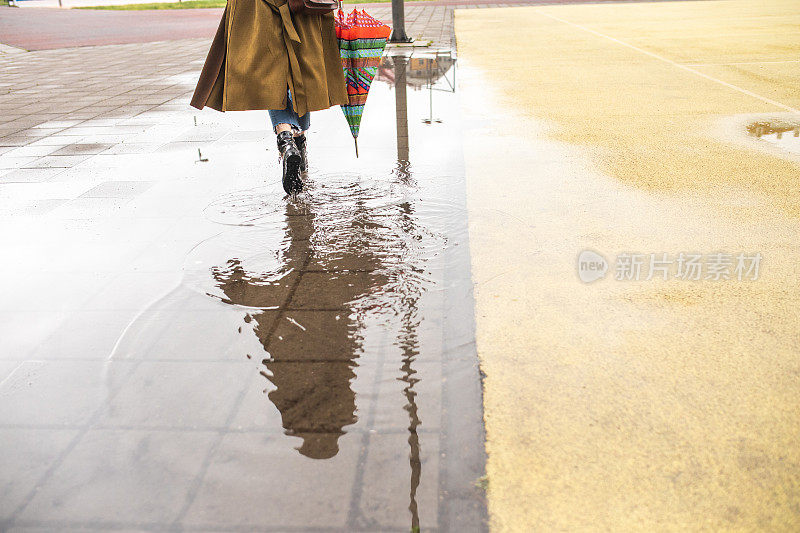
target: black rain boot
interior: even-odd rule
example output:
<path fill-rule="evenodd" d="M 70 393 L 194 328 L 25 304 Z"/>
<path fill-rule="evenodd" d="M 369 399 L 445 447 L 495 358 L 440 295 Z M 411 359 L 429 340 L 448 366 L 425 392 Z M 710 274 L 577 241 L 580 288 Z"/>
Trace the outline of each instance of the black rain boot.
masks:
<path fill-rule="evenodd" d="M 296 145 L 291 131 L 284 131 L 277 134 L 277 144 L 282 162 L 283 173 L 282 178 L 283 187 L 287 194 L 294 194 L 300 192 L 303 186 L 303 182 L 300 178 L 300 168 L 302 161 L 301 154 Z"/>
<path fill-rule="evenodd" d="M 307 172 L 308 168 L 306 141 L 306 136 L 304 134 L 294 137 L 294 141 L 301 155 L 301 163 L 300 168 L 301 172 Z"/>

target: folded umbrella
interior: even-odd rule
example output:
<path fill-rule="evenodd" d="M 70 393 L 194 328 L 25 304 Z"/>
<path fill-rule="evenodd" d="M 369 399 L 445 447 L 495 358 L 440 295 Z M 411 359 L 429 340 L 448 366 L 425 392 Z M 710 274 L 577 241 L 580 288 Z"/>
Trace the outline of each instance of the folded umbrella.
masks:
<path fill-rule="evenodd" d="M 336 30 L 348 94 L 348 104 L 341 106 L 354 139 L 356 154 L 358 158 L 357 139 L 365 104 L 371 83 L 376 73 L 391 30 L 388 26 L 372 17 L 364 11 L 354 9 L 347 17 L 340 8 L 335 16 Z"/>

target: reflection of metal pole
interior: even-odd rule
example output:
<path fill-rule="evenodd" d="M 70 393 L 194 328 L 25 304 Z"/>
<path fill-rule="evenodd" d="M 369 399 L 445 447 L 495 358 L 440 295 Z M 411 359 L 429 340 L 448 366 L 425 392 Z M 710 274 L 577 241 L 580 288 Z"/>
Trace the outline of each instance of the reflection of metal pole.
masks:
<path fill-rule="evenodd" d="M 408 298 L 409 308 L 403 318 L 403 331 L 399 340 L 402 347 L 403 354 L 401 370 L 403 375 L 400 379 L 405 385 L 403 392 L 407 402 L 404 408 L 407 412 L 409 417 L 409 434 L 408 441 L 410 449 L 409 458 L 409 463 L 411 474 L 410 479 L 409 510 L 411 514 L 411 531 L 416 532 L 420 531 L 417 491 L 421 477 L 421 447 L 417 428 L 421 424 L 416 401 L 417 392 L 413 388 L 420 379 L 414 377 L 415 371 L 412 366 L 419 352 L 416 332 L 419 322 L 412 319 L 416 313 L 417 297 Z"/>
<path fill-rule="evenodd" d="M 396 43 L 406 43 L 411 42 L 411 39 L 407 36 L 404 25 L 404 0 L 392 0 L 392 20 L 393 27 L 389 42 Z"/>
<path fill-rule="evenodd" d="M 419 344 L 417 332 L 420 322 L 417 317 L 418 311 L 418 301 L 421 295 L 418 286 L 415 290 L 410 287 L 403 293 L 407 294 L 401 300 L 405 308 L 401 321 L 402 325 L 400 334 L 398 338 L 398 344 L 402 351 L 402 377 L 398 379 L 406 385 L 403 391 L 407 403 L 404 407 L 409 417 L 409 434 L 408 441 L 410 449 L 409 460 L 411 475 L 410 479 L 409 510 L 411 514 L 411 532 L 420 532 L 420 523 L 417 496 L 417 491 L 421 478 L 421 464 L 420 441 L 417 427 L 421 426 L 416 399 L 417 393 L 414 388 L 421 378 L 414 376 L 418 373 L 412 366 L 419 354 Z M 403 233 L 410 237 L 415 233 L 415 225 L 413 204 L 406 202 L 399 205 L 401 212 L 400 220 Z"/>
<path fill-rule="evenodd" d="M 393 57 L 393 66 L 395 77 L 395 88 L 397 136 L 397 159 L 400 161 L 409 161 L 409 139 L 407 109 L 407 97 L 406 90 L 407 86 L 406 75 L 406 67 L 408 60 L 405 56 L 398 55 Z"/>
<path fill-rule="evenodd" d="M 433 104 L 432 100 L 433 98 L 433 76 L 430 59 L 427 66 L 429 91 L 429 119 L 428 124 L 433 122 L 432 110 Z"/>

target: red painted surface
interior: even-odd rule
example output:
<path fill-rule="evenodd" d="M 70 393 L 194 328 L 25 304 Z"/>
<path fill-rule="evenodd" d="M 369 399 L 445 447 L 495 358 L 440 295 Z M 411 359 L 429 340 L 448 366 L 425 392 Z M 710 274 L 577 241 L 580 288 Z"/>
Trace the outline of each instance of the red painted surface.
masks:
<path fill-rule="evenodd" d="M 83 46 L 148 42 L 202 37 L 213 38 L 223 9 L 197 9 L 130 11 L 78 10 L 47 8 L 18 8 L 0 7 L 0 43 L 30 50 L 37 50 Z M 489 6 L 508 5 L 530 5 L 631 2 L 640 0 L 434 0 L 422 2 L 408 2 L 406 6 L 447 6 L 470 5 Z M 388 7 L 390 4 L 375 3 L 371 4 L 349 4 L 345 6 L 348 11 L 356 6 L 360 9 L 369 9 L 376 6 Z M 384 21 L 391 26 L 391 17 Z"/>
<path fill-rule="evenodd" d="M 0 7 L 0 43 L 30 50 L 37 50 L 83 46 L 136 43 L 202 37 L 213 38 L 222 14 L 222 9 L 204 9 L 125 11 L 83 10 L 40 8 L 18 8 Z"/>

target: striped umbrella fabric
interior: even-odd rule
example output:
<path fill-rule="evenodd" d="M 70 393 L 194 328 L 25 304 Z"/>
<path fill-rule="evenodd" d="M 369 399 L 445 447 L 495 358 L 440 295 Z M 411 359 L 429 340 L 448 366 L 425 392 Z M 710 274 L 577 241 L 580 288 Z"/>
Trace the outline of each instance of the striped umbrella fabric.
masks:
<path fill-rule="evenodd" d="M 336 30 L 344 73 L 347 86 L 348 104 L 341 106 L 354 139 L 356 154 L 358 158 L 357 139 L 364 108 L 371 83 L 378 69 L 391 29 L 365 12 L 355 9 L 347 16 L 340 8 L 335 16 Z"/>

